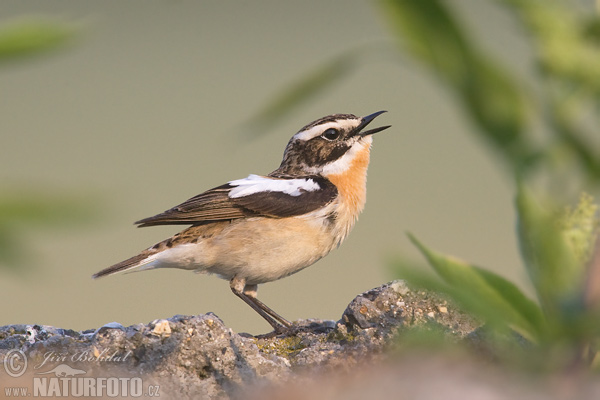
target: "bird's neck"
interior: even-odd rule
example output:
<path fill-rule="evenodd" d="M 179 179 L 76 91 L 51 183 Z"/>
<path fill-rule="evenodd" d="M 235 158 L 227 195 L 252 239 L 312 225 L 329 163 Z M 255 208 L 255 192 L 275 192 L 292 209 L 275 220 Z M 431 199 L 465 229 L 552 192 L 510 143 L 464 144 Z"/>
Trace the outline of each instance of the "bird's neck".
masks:
<path fill-rule="evenodd" d="M 339 193 L 342 205 L 350 216 L 354 219 L 356 219 L 364 207 L 366 200 L 366 186 L 367 172 L 370 156 L 370 146 L 366 145 L 357 151 L 349 162 L 347 167 L 342 171 L 324 175 L 329 180 L 336 186 Z"/>

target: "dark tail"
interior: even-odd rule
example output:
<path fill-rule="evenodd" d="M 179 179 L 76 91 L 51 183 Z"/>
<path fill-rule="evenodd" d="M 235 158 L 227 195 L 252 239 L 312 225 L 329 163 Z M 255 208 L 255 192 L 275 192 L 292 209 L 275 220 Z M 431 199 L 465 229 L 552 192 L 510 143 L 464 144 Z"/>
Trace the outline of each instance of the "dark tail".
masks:
<path fill-rule="evenodd" d="M 133 257 L 104 269 L 96 273 L 91 277 L 95 279 L 114 274 L 130 271 L 132 272 L 140 267 L 145 265 L 153 260 L 152 256 L 157 253 L 147 250 Z"/>

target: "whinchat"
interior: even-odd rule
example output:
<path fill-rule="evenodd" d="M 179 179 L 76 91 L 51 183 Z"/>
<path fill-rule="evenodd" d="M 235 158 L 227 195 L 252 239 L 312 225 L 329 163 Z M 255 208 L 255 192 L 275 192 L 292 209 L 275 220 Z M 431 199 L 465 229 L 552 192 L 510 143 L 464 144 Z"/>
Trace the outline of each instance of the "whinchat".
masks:
<path fill-rule="evenodd" d="M 96 273 L 95 278 L 122 272 L 131 272 L 159 268 L 176 268 L 215 274 L 229 281 L 231 290 L 257 312 L 279 333 L 287 332 L 293 325 L 256 298 L 258 285 L 277 280 L 295 273 L 313 264 L 342 243 L 354 225 L 366 202 L 366 179 L 373 134 L 391 127 L 385 126 L 369 130 L 364 129 L 385 110 L 361 118 L 351 114 L 334 114 L 319 119 L 305 126 L 291 138 L 286 148 L 279 168 L 265 176 L 252 174 L 245 178 L 234 180 L 200 194 L 162 213 L 136 222 L 139 227 L 159 225 L 192 225 L 184 230 L 128 259 Z"/>

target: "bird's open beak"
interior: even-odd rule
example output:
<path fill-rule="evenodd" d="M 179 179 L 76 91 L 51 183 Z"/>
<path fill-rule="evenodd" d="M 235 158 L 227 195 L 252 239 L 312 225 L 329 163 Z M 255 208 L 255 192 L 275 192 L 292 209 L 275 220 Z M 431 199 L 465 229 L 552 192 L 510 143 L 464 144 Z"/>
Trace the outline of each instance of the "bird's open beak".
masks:
<path fill-rule="evenodd" d="M 360 136 L 364 136 L 371 135 L 389 128 L 392 126 L 390 125 L 372 129 L 367 131 L 362 131 L 365 127 L 371 123 L 375 118 L 383 113 L 388 111 L 380 111 L 369 115 L 362 118 L 360 125 L 355 129 L 355 134 L 360 134 Z"/>

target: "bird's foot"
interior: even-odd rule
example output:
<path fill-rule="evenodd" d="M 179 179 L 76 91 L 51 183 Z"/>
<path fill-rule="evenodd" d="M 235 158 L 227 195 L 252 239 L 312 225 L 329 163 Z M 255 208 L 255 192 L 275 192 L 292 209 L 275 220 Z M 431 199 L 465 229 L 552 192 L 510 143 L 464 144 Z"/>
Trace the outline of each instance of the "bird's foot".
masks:
<path fill-rule="evenodd" d="M 273 331 L 271 332 L 254 336 L 257 339 L 271 339 L 277 337 L 282 337 L 293 336 L 298 333 L 297 327 L 292 324 L 289 327 L 281 325 L 275 327 Z"/>
<path fill-rule="evenodd" d="M 299 321 L 289 326 L 278 325 L 273 331 L 269 333 L 253 336 L 258 339 L 269 339 L 277 337 L 282 337 L 295 336 L 301 333 L 323 334 L 328 333 L 335 328 L 335 321 L 312 321 Z"/>

